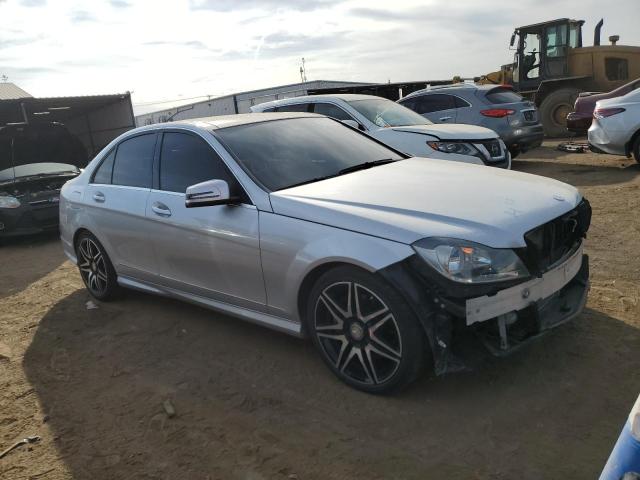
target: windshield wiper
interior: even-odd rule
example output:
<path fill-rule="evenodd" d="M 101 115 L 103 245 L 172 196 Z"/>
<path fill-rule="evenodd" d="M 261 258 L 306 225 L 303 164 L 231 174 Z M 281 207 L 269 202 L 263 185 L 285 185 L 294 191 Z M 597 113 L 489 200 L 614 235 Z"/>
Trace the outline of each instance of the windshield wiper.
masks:
<path fill-rule="evenodd" d="M 394 162 L 398 160 L 390 159 L 383 159 L 372 161 L 367 162 L 349 167 L 343 169 L 338 172 L 338 175 L 341 175 L 357 171 L 364 170 L 376 166 Z"/>

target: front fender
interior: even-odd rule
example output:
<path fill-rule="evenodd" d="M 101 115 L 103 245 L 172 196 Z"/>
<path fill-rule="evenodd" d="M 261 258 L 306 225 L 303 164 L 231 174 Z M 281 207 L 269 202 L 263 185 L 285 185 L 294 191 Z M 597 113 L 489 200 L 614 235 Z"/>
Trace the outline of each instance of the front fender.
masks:
<path fill-rule="evenodd" d="M 330 263 L 347 263 L 374 272 L 408 257 L 414 253 L 409 245 L 325 225 L 265 212 L 260 212 L 260 242 L 265 285 L 269 307 L 273 314 L 282 316 L 297 322 L 302 322 L 298 310 L 298 296 L 304 280 L 313 270 Z"/>

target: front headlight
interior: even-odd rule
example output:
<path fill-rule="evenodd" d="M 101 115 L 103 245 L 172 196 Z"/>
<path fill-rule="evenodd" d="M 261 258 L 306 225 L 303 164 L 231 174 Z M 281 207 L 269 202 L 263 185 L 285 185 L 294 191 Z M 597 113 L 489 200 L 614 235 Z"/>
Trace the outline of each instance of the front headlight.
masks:
<path fill-rule="evenodd" d="M 16 198 L 12 196 L 4 195 L 0 195 L 0 208 L 17 208 L 21 205 L 19 200 Z"/>
<path fill-rule="evenodd" d="M 475 156 L 479 156 L 478 150 L 472 145 L 468 143 L 462 142 L 431 141 L 427 141 L 427 145 L 431 148 L 438 151 L 451 154 L 455 154 Z"/>
<path fill-rule="evenodd" d="M 414 250 L 427 262 L 441 274 L 454 281 L 464 283 L 487 283 L 512 280 L 528 276 L 529 272 L 514 251 L 510 249 L 495 249 L 472 242 L 454 239 L 440 238 L 426 238 L 413 244 Z"/>

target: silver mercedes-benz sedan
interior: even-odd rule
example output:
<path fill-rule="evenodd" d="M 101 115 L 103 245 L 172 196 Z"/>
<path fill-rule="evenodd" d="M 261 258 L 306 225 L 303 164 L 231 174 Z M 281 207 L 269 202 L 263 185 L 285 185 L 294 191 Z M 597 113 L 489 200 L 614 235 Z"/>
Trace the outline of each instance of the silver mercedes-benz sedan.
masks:
<path fill-rule="evenodd" d="M 346 383 L 361 390 L 380 393 L 396 390 L 415 379 L 425 363 L 432 363 L 437 374 L 458 369 L 467 363 L 459 338 L 470 332 L 494 354 L 503 355 L 580 313 L 588 291 L 588 261 L 582 250 L 592 211 L 587 201 L 571 186 L 542 177 L 460 163 L 408 157 L 331 118 L 303 113 L 275 113 L 216 117 L 142 127 L 123 134 L 106 147 L 79 176 L 64 185 L 60 200 L 61 237 L 66 255 L 76 264 L 89 292 L 100 301 L 114 298 L 120 286 L 185 300 L 298 336 L 309 336 L 331 370 Z"/>

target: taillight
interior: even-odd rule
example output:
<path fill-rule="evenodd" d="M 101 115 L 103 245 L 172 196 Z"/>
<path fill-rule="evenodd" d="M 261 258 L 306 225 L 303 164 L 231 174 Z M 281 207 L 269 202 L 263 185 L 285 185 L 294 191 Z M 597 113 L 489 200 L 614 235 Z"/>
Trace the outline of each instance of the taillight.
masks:
<path fill-rule="evenodd" d="M 488 109 L 486 110 L 481 110 L 480 113 L 485 116 L 495 118 L 502 118 L 506 116 L 511 115 L 515 113 L 515 110 L 509 109 Z"/>
<path fill-rule="evenodd" d="M 626 110 L 623 108 L 599 108 L 594 111 L 593 117 L 594 115 L 594 118 L 599 119 L 609 117 L 623 112 Z"/>

